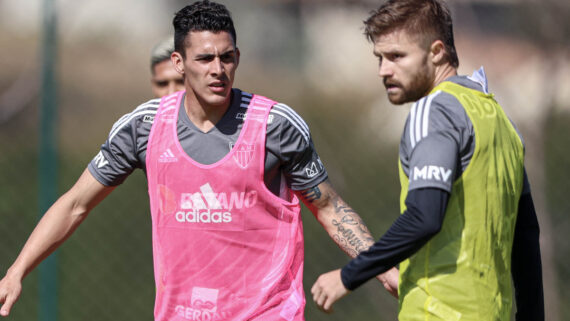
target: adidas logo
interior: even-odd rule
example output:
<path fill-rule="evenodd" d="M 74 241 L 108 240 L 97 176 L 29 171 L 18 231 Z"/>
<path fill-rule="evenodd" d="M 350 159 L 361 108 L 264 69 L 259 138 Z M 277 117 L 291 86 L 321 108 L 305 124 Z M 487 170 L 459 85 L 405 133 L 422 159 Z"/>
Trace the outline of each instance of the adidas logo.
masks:
<path fill-rule="evenodd" d="M 161 154 L 158 160 L 159 162 L 164 163 L 177 162 L 178 160 L 177 158 L 171 150 L 170 148 Z"/>
<path fill-rule="evenodd" d="M 216 196 L 212 188 L 208 182 L 200 187 L 200 192 L 196 193 L 182 193 L 181 200 L 181 209 L 221 209 L 221 205 Z"/>
<path fill-rule="evenodd" d="M 180 222 L 199 223 L 227 223 L 232 222 L 232 215 L 231 210 L 236 209 L 251 208 L 257 203 L 257 192 L 254 190 L 247 192 L 232 192 L 228 193 L 224 192 L 215 193 L 208 182 L 200 187 L 200 192 L 192 193 L 181 193 L 180 208 L 188 211 L 178 211 L 175 215 L 176 220 Z"/>

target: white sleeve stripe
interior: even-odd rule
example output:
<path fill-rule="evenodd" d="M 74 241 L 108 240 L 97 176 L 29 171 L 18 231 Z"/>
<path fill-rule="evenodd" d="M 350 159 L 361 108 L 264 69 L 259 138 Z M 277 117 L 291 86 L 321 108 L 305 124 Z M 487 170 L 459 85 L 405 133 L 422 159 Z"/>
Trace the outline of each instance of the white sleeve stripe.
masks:
<path fill-rule="evenodd" d="M 112 127 L 114 128 L 111 132 L 109 136 L 109 143 L 120 130 L 134 118 L 139 116 L 140 115 L 154 115 L 158 112 L 155 110 L 147 110 L 143 111 L 130 113 L 128 118 L 119 125 Z"/>
<path fill-rule="evenodd" d="M 148 108 L 149 110 L 153 110 L 156 112 L 159 106 L 161 100 L 155 99 L 140 105 L 131 112 L 124 115 L 117 121 L 116 121 L 111 130 L 112 133 L 117 127 L 122 125 L 130 116 L 130 115 L 139 111 L 142 109 Z"/>
<path fill-rule="evenodd" d="M 414 134 L 415 122 L 415 115 L 418 102 L 414 103 L 411 109 L 410 114 L 409 132 L 411 145 L 413 149 L 415 146 L 415 138 Z"/>
<path fill-rule="evenodd" d="M 309 128 L 305 121 L 291 108 L 285 104 L 277 103 L 271 108 L 270 113 L 274 113 L 279 115 L 283 117 L 289 121 L 302 135 L 307 142 L 307 144 L 310 140 L 310 133 Z M 252 98 L 244 97 L 248 94 L 242 91 L 242 102 L 239 107 L 245 108 L 249 108 L 250 102 Z"/>
<path fill-rule="evenodd" d="M 273 106 L 272 110 L 277 110 L 277 109 L 291 116 L 298 124 L 301 127 L 306 131 L 307 136 L 309 136 L 309 128 L 305 121 L 291 108 L 284 104 L 280 104 L 280 103 Z"/>
<path fill-rule="evenodd" d="M 438 91 L 428 97 L 425 110 L 424 112 L 423 121 L 423 128 L 422 137 L 426 138 L 428 134 L 429 120 L 429 115 L 430 111 L 431 103 L 434 98 L 441 93 L 441 90 L 438 90 Z"/>
<path fill-rule="evenodd" d="M 425 97 L 418 102 L 418 106 L 417 111 L 415 118 L 415 133 L 416 145 L 420 141 L 422 137 L 421 138 L 422 113 L 424 109 L 426 100 L 425 101 Z"/>
<path fill-rule="evenodd" d="M 310 140 L 310 138 L 307 132 L 299 127 L 298 123 L 293 121 L 288 115 L 277 110 L 272 110 L 273 113 L 280 115 L 289 121 L 302 135 L 306 141 L 308 143 Z"/>

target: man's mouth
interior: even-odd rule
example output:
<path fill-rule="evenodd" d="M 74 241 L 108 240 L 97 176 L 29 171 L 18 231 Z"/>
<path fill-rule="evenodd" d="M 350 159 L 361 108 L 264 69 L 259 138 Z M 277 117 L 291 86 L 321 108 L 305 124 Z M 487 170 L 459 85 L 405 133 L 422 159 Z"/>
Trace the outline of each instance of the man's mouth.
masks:
<path fill-rule="evenodd" d="M 209 84 L 210 91 L 211 90 L 215 92 L 221 92 L 225 90 L 226 84 L 223 82 L 217 82 Z"/>
<path fill-rule="evenodd" d="M 398 88 L 400 87 L 396 84 L 391 83 L 387 83 L 386 85 L 385 83 L 385 88 L 388 90 L 393 90 Z"/>

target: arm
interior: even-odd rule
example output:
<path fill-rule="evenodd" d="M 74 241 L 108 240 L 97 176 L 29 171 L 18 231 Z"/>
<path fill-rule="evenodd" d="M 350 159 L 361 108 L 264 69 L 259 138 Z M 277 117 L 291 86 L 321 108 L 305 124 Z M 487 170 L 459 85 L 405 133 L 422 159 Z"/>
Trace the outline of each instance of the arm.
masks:
<path fill-rule="evenodd" d="M 367 250 L 375 241 L 360 216 L 347 204 L 340 197 L 333 188 L 328 179 L 315 187 L 298 192 L 300 197 L 329 235 L 341 249 L 353 258 L 363 251 Z M 398 270 L 394 268 L 379 275 L 377 277 L 391 294 L 397 297 Z"/>
<path fill-rule="evenodd" d="M 358 214 L 343 201 L 333 188 L 328 179 L 322 183 L 312 188 L 299 192 L 299 196 L 330 236 L 341 249 L 353 258 L 374 243 L 374 240 L 366 226 Z"/>
<path fill-rule="evenodd" d="M 88 213 L 115 188 L 102 185 L 94 178 L 89 171 L 85 170 L 73 187 L 56 201 L 44 215 L 30 236 L 16 260 L 8 270 L 5 276 L 0 282 L 0 316 L 7 316 L 21 292 L 21 285 L 23 278 L 29 274 L 41 261 L 47 257 L 61 245 L 75 230 L 86 217 Z"/>
<path fill-rule="evenodd" d="M 412 255 L 420 249 L 434 236 L 439 232 L 443 224 L 449 196 L 448 192 L 435 188 L 423 188 L 410 191 L 406 199 L 406 211 L 398 217 L 388 230 L 369 250 L 362 253 L 342 268 L 342 282 L 349 290 L 354 290 L 375 275 L 383 272 L 399 263 Z"/>
<path fill-rule="evenodd" d="M 326 312 L 331 311 L 332 304 L 347 294 L 349 290 L 353 290 L 374 276 L 389 271 L 397 264 L 417 251 L 430 239 L 440 231 L 442 225 L 449 195 L 446 191 L 435 188 L 424 188 L 410 191 L 406 200 L 407 210 L 397 219 L 383 236 L 367 250 L 361 253 L 341 270 L 337 270 L 321 275 L 311 289 L 315 301 L 320 308 Z"/>
<path fill-rule="evenodd" d="M 539 240 L 539 227 L 532 198 L 529 190 L 528 193 L 523 193 L 519 201 L 517 221 L 515 227 L 515 233 L 512 252 L 512 265 L 511 270 L 515 291 L 516 305 L 517 309 L 516 316 L 516 321 L 525 321 L 527 320 L 540 321 L 545 319 L 544 310 L 541 258 Z M 527 184 L 526 179 L 526 172 L 525 175 L 525 184 Z"/>

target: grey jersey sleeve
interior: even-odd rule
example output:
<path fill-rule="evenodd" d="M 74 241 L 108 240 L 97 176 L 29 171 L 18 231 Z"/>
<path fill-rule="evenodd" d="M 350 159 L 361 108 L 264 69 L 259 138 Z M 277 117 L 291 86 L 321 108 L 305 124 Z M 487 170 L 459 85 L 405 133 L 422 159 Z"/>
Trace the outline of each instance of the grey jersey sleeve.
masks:
<path fill-rule="evenodd" d="M 272 107 L 269 117 L 266 142 L 267 154 L 267 158 L 276 157 L 279 161 L 279 166 L 284 178 L 286 184 L 293 190 L 302 190 L 314 187 L 324 181 L 328 176 L 323 164 L 320 159 L 313 144 L 308 126 L 304 120 L 291 108 L 284 104 L 277 104 Z"/>
<path fill-rule="evenodd" d="M 437 188 L 450 192 L 455 179 L 459 177 L 471 159 L 474 147 L 474 137 L 472 125 L 465 111 L 456 98 L 449 94 L 442 92 L 436 92 L 419 100 L 413 105 L 406 123 L 400 146 L 400 157 L 410 183 L 409 190 L 428 187 Z"/>
<path fill-rule="evenodd" d="M 405 173 L 409 178 L 410 183 L 409 190 L 426 187 L 435 187 L 450 192 L 453 182 L 460 177 L 471 161 L 475 147 L 475 135 L 473 125 L 459 101 L 453 95 L 443 92 L 436 92 L 421 99 L 413 105 L 407 120 L 400 145 L 400 159 Z M 465 76 L 453 76 L 449 80 L 465 87 L 477 90 L 484 91 L 480 84 Z M 523 194 L 531 192 L 526 178 L 523 187 Z M 524 144 L 521 134 L 513 124 L 516 131 Z"/>
<path fill-rule="evenodd" d="M 102 184 L 108 186 L 115 186 L 120 184 L 137 168 L 145 169 L 144 164 L 144 160 L 146 153 L 146 146 L 152 123 L 160 102 L 160 99 L 155 99 L 139 106 L 130 113 L 123 116 L 114 124 L 105 143 L 101 146 L 101 150 L 88 165 L 89 172 Z"/>

